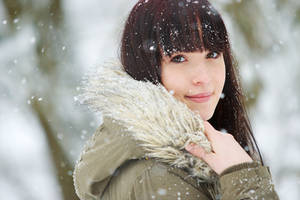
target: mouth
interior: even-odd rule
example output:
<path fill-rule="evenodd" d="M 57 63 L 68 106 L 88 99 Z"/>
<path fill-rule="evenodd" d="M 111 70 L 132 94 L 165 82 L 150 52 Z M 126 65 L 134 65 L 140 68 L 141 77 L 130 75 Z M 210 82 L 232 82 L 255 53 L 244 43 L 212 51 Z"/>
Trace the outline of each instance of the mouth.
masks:
<path fill-rule="evenodd" d="M 198 103 L 203 103 L 209 101 L 212 95 L 212 92 L 205 92 L 207 93 L 202 93 L 191 96 L 185 96 L 188 100 Z"/>

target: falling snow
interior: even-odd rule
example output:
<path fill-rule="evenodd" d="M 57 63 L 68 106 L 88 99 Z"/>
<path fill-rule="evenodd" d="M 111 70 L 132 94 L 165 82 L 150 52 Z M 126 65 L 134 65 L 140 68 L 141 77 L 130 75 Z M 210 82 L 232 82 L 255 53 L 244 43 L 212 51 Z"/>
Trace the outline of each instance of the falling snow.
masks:
<path fill-rule="evenodd" d="M 50 154 L 43 130 L 38 123 L 37 116 L 33 111 L 33 107 L 35 100 L 40 105 L 48 106 L 54 103 L 50 113 L 61 112 L 56 116 L 65 116 L 67 123 L 62 118 L 56 117 L 61 124 L 66 124 L 66 127 L 61 127 L 47 115 L 49 125 L 58 129 L 53 131 L 53 136 L 67 148 L 66 153 L 70 160 L 74 160 L 80 148 L 99 124 L 98 118 L 92 121 L 86 112 L 75 113 L 76 108 L 69 106 L 74 102 L 78 102 L 78 97 L 68 95 L 68 91 L 79 92 L 80 88 L 74 86 L 76 81 L 87 68 L 102 63 L 104 58 L 114 56 L 117 48 L 115 44 L 115 30 L 120 30 L 120 22 L 112 26 L 120 15 L 127 13 L 132 3 L 118 4 L 117 8 L 113 8 L 111 3 L 96 1 L 87 2 L 64 0 L 62 25 L 67 31 L 63 33 L 63 41 L 52 38 L 59 27 L 45 20 L 30 22 L 30 14 L 26 10 L 9 17 L 0 2 L 0 46 L 2 54 L 0 61 L 3 67 L 1 80 L 2 102 L 1 112 L 4 117 L 1 118 L 1 131 L 11 134 L 1 134 L 1 158 L 3 167 L 14 170 L 12 174 L 18 177 L 20 184 L 29 185 L 26 189 L 27 194 L 31 194 L 38 199 L 61 199 L 57 181 L 53 172 Z M 260 19 L 252 24 L 256 31 L 252 39 L 258 41 L 262 49 L 256 50 L 251 49 L 251 44 L 247 43 L 242 31 L 237 28 L 234 20 L 230 21 L 226 18 L 225 22 L 229 24 L 228 30 L 232 36 L 231 40 L 233 48 L 239 62 L 239 67 L 245 88 L 249 93 L 249 100 L 256 102 L 250 113 L 253 124 L 253 132 L 256 137 L 267 163 L 271 167 L 277 188 L 283 199 L 299 199 L 299 191 L 300 179 L 288 169 L 299 169 L 299 159 L 295 159 L 299 152 L 299 113 L 300 105 L 298 77 L 299 56 L 297 56 L 299 39 L 299 27 L 291 11 L 297 9 L 297 4 L 291 3 L 281 7 L 279 16 L 275 1 L 261 1 L 256 4 L 262 11 Z M 54 74 L 52 78 L 47 77 L 39 63 L 43 63 L 38 56 L 51 59 L 50 55 L 59 57 L 71 51 L 71 60 L 65 60 L 67 64 L 55 66 L 55 58 L 51 66 L 53 71 L 57 66 L 60 75 Z M 25 198 L 22 190 L 14 190 L 9 185 L 9 173 L 0 183 L 6 190 L 5 196 L 9 199 Z M 175 185 L 165 189 L 161 187 L 152 198 L 157 199 L 171 191 L 180 199 L 186 199 L 184 195 L 190 195 L 192 191 L 184 190 L 178 192 Z M 148 52 L 155 52 L 157 47 L 151 40 L 139 47 Z M 183 8 L 200 2 L 196 0 L 181 0 L 177 4 Z M 51 35 L 44 44 L 38 30 L 42 28 Z M 215 15 L 214 10 L 205 6 L 201 6 L 208 15 Z M 179 37 L 179 30 L 173 29 L 170 34 L 174 37 Z M 220 7 L 226 7 L 229 1 L 221 1 L 217 3 Z M 63 168 L 67 166 L 68 161 L 62 161 L 57 164 Z M 43 93 L 47 87 L 51 88 L 49 94 Z M 105 16 L 105 10 L 110 10 L 110 17 Z M 66 174 L 72 177 L 72 171 L 67 169 Z M 242 7 L 245 1 L 236 0 Z M 109 144 L 113 141 L 106 138 L 104 142 Z M 223 99 L 227 96 L 223 92 L 219 99 Z M 149 2 L 151 0 L 144 0 L 139 6 Z M 249 179 L 244 179 L 240 182 L 254 181 Z M 248 190 L 249 194 L 254 194 L 255 190 Z M 36 10 L 44 3 L 34 6 Z M 54 18 L 54 12 L 47 14 Z M 211 28 L 209 24 L 205 24 L 205 28 Z M 135 37 L 142 33 L 134 32 Z M 174 95 L 174 91 L 170 90 L 169 94 Z M 75 124 L 71 129 L 70 121 Z M 41 184 L 48 190 L 43 191 Z M 245 151 L 249 151 L 249 147 L 245 146 Z M 89 119 L 82 125 L 82 120 Z M 71 74 L 76 70 L 79 74 Z M 55 84 L 49 81 L 53 78 Z M 282 104 L 282 98 L 287 102 Z M 222 199 L 217 194 L 216 199 Z M 53 49 L 52 44 L 58 45 Z M 225 128 L 220 131 L 226 133 Z M 273 26 L 264 26 L 271 23 Z M 176 48 L 169 51 L 175 52 Z M 5 152 L 9 149 L 9 155 Z M 113 175 L 113 169 L 109 172 Z M 267 48 L 263 49 L 265 44 Z"/>

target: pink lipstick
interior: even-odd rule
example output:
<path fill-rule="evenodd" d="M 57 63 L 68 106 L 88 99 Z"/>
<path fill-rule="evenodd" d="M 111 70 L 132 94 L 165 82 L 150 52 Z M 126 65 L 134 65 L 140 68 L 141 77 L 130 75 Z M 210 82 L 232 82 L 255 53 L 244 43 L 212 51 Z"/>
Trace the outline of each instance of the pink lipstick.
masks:
<path fill-rule="evenodd" d="M 189 100 L 199 103 L 203 103 L 209 101 L 212 95 L 212 92 L 207 92 L 205 93 L 200 93 L 195 95 L 187 96 L 186 96 Z"/>

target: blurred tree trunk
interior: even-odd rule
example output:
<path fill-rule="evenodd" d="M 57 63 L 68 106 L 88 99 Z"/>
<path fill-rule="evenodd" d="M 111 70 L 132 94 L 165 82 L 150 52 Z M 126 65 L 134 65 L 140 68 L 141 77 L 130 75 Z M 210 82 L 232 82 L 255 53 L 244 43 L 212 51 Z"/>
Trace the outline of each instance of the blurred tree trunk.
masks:
<path fill-rule="evenodd" d="M 29 96 L 36 96 L 35 92 L 42 96 L 47 97 L 47 103 L 42 103 L 34 99 L 32 103 L 32 110 L 38 118 L 47 138 L 53 163 L 55 165 L 57 178 L 59 182 L 63 199 L 70 200 L 74 200 L 79 199 L 75 193 L 72 176 L 73 168 L 71 162 L 68 161 L 68 157 L 63 150 L 62 145 L 56 135 L 55 130 L 55 126 L 60 126 L 48 119 L 60 118 L 59 114 L 55 112 L 55 107 L 57 103 L 52 101 L 52 95 L 58 86 L 57 81 L 57 77 L 59 77 L 59 65 L 65 58 L 61 51 L 61 44 L 63 32 L 63 14 L 61 6 L 61 0 L 51 0 L 45 7 L 44 2 L 35 1 L 7 0 L 3 0 L 4 6 L 8 15 L 8 19 L 11 29 L 13 35 L 16 30 L 14 23 L 13 23 L 16 18 L 23 18 L 32 23 L 34 28 L 36 51 L 36 58 L 33 58 L 43 76 L 44 77 L 36 77 L 32 76 L 34 80 L 43 80 L 46 86 L 42 91 L 38 91 L 40 86 L 38 82 L 32 85 L 28 85 L 32 87 L 27 89 L 34 92 Z"/>
<path fill-rule="evenodd" d="M 233 1 L 227 4 L 224 9 L 231 17 L 246 42 L 247 46 L 259 55 L 266 54 L 271 47 L 272 43 L 262 43 L 260 35 L 258 33 L 259 28 L 262 24 L 266 23 L 266 19 L 264 17 L 262 13 L 263 12 L 255 0 L 250 1 Z M 263 87 L 262 81 L 260 80 L 259 76 L 255 76 L 254 80 L 252 80 L 250 85 L 246 88 L 244 88 L 246 99 L 246 106 L 250 109 L 256 105 L 257 98 L 259 95 Z M 272 40 L 272 37 L 269 38 Z M 272 36 L 272 34 L 269 35 Z"/>
<path fill-rule="evenodd" d="M 41 126 L 44 130 L 49 146 L 51 155 L 55 166 L 56 166 L 57 176 L 62 190 L 62 194 L 65 200 L 69 200 L 70 199 L 74 200 L 79 199 L 75 193 L 74 186 L 72 178 L 72 174 L 73 168 L 70 162 L 68 162 L 67 156 L 64 152 L 58 140 L 54 135 L 55 135 L 54 131 L 51 126 L 52 126 L 51 121 L 48 120 L 48 114 L 41 108 L 41 104 L 35 99 L 33 102 L 32 106 L 34 111 L 36 112 L 37 116 L 40 121 Z"/>

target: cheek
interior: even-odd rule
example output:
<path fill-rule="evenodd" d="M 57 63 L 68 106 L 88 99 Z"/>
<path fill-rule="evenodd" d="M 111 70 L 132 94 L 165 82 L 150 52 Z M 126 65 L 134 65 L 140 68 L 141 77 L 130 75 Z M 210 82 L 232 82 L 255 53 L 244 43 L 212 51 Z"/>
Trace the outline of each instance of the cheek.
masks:
<path fill-rule="evenodd" d="M 173 83 L 175 78 L 174 77 L 175 73 L 174 75 L 174 71 L 173 73 L 172 70 L 169 69 L 165 66 L 163 66 L 161 72 L 161 80 L 163 85 L 168 89 L 170 89 L 171 86 L 172 88 L 172 83 Z"/>
<path fill-rule="evenodd" d="M 223 89 L 225 83 L 226 73 L 225 64 L 223 63 L 221 63 L 222 67 L 220 69 L 220 65 L 217 69 L 213 74 L 214 74 L 215 85 L 219 92 L 221 93 Z"/>
<path fill-rule="evenodd" d="M 225 72 L 226 74 L 225 70 L 223 70 L 219 73 L 218 78 L 218 84 L 220 89 L 221 87 L 221 91 L 223 89 L 225 82 L 226 75 Z"/>
<path fill-rule="evenodd" d="M 162 70 L 162 74 L 161 77 L 162 83 L 164 86 L 168 91 L 172 90 L 175 92 L 174 97 L 179 96 L 183 93 L 184 89 L 183 79 L 181 74 L 174 70 L 170 70 L 166 69 L 164 70 Z"/>

